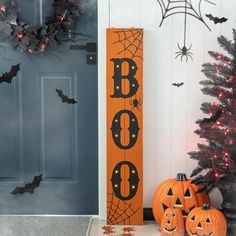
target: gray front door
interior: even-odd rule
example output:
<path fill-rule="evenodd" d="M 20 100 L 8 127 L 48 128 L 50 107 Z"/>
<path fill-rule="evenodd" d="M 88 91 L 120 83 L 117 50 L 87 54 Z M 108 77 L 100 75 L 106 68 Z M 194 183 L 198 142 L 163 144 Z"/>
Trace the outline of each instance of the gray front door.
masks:
<path fill-rule="evenodd" d="M 69 46 L 76 44 L 97 43 L 97 23 L 96 0 L 81 1 L 84 11 L 80 18 L 78 28 L 80 33 L 86 36 L 83 40 L 72 43 L 67 42 L 43 55 L 30 55 L 15 49 L 7 42 L 1 42 L 0 47 L 0 72 L 3 73 L 10 70 L 11 66 L 20 63 L 21 68 L 16 78 L 12 79 L 12 84 L 0 83 L 0 214 L 97 214 L 98 208 L 98 185 L 97 181 L 98 171 L 97 155 L 98 151 L 97 142 L 97 122 L 98 118 L 97 109 L 97 65 L 88 65 L 86 59 L 89 53 L 85 51 L 71 50 Z M 46 0 L 20 0 L 19 3 L 21 16 L 30 23 L 39 24 L 43 22 L 51 6 L 52 1 Z M 33 194 L 28 193 L 14 195 L 10 194 L 16 187 L 20 187 L 33 180 L 34 177 L 43 173 L 43 180 Z M 76 104 L 65 104 L 58 96 L 55 89 L 63 90 L 63 92 L 79 102 Z"/>

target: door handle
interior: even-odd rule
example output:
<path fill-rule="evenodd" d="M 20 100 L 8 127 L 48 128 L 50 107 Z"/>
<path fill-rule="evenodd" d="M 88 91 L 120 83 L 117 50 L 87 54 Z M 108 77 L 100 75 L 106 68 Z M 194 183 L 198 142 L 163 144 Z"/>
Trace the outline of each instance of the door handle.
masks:
<path fill-rule="evenodd" d="M 70 45 L 70 49 L 73 50 L 84 50 L 88 52 L 96 52 L 97 50 L 97 44 L 95 43 L 88 43 L 85 45 Z"/>
<path fill-rule="evenodd" d="M 96 51 L 97 53 L 97 44 L 95 43 L 88 43 L 85 45 L 70 45 L 70 49 L 73 50 L 84 50 L 88 52 L 89 53 L 91 54 L 89 54 L 87 54 L 87 64 L 90 65 L 95 65 L 97 63 L 97 59 L 96 54 L 94 54 Z M 94 53 L 92 54 L 90 53 Z"/>

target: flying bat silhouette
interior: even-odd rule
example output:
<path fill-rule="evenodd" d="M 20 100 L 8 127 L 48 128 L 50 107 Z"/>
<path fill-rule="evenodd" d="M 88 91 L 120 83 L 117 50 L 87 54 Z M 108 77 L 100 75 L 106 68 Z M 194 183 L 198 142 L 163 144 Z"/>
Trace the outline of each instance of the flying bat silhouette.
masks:
<path fill-rule="evenodd" d="M 42 174 L 38 176 L 35 176 L 32 182 L 30 183 L 25 184 L 25 186 L 23 187 L 16 187 L 14 191 L 13 191 L 10 193 L 14 195 L 18 194 L 22 194 L 21 195 L 27 192 L 31 194 L 33 194 L 36 187 L 37 188 L 40 184 L 40 182 L 44 179 L 42 178 L 43 174 Z"/>
<path fill-rule="evenodd" d="M 214 123 L 221 117 L 222 111 L 223 110 L 218 110 L 215 115 L 214 115 L 209 118 L 205 118 L 199 123 L 207 123 L 214 122 Z"/>
<path fill-rule="evenodd" d="M 213 17 L 212 14 L 206 14 L 206 17 L 213 21 L 215 24 L 219 23 L 223 23 L 227 21 L 228 19 L 224 17 L 221 18 L 217 17 Z"/>
<path fill-rule="evenodd" d="M 172 83 L 173 86 L 180 87 L 184 85 L 184 82 L 180 82 L 182 83 Z"/>
<path fill-rule="evenodd" d="M 8 72 L 2 74 L 4 75 L 0 76 L 0 83 L 7 82 L 7 83 L 11 83 L 12 80 L 17 74 L 20 69 L 20 63 L 16 65 L 14 65 L 12 66 L 10 71 Z"/>
<path fill-rule="evenodd" d="M 78 102 L 73 98 L 69 98 L 66 94 L 65 96 L 62 90 L 60 90 L 56 89 L 56 93 L 57 92 L 59 97 L 62 99 L 62 103 L 75 104 Z"/>

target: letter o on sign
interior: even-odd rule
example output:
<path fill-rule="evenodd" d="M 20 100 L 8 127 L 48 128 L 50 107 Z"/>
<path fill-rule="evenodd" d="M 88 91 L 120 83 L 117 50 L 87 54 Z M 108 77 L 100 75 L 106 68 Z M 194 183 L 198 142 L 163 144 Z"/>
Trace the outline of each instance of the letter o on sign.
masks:
<path fill-rule="evenodd" d="M 119 199 L 124 200 L 129 200 L 133 198 L 135 196 L 138 189 L 138 184 L 140 180 L 138 174 L 137 168 L 130 162 L 126 161 L 121 161 L 123 162 L 118 163 L 115 167 L 112 174 L 112 180 L 111 178 L 114 193 Z M 127 165 L 129 168 L 129 176 L 128 180 L 129 184 L 129 194 L 126 196 L 122 196 L 121 191 L 121 184 L 123 180 L 122 181 L 121 174 L 121 169 L 123 165 Z"/>

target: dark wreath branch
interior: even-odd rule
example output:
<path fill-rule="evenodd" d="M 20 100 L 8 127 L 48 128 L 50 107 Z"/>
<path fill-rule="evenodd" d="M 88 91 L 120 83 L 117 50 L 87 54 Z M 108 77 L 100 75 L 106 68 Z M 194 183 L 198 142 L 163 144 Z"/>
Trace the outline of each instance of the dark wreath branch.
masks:
<path fill-rule="evenodd" d="M 46 18 L 46 22 L 43 26 L 39 25 L 33 25 L 27 24 L 19 14 L 18 9 L 17 0 L 7 1 L 9 0 L 0 0 L 0 22 L 2 26 L 2 30 L 0 33 L 1 40 L 2 38 L 8 39 L 14 48 L 18 48 L 30 54 L 43 53 L 49 48 L 54 48 L 61 43 L 66 41 L 70 41 L 74 42 L 84 35 L 80 34 L 76 31 L 76 26 L 78 22 L 80 15 L 80 9 L 79 0 L 54 0 L 48 15 Z"/>

